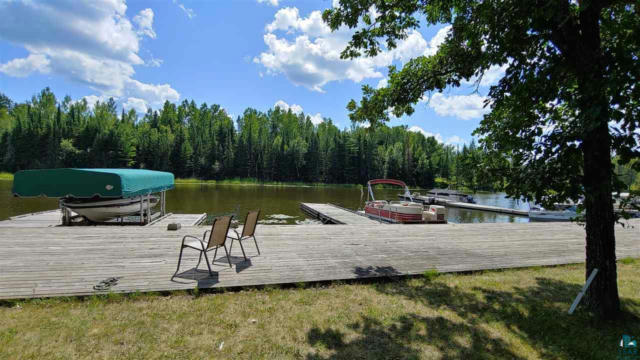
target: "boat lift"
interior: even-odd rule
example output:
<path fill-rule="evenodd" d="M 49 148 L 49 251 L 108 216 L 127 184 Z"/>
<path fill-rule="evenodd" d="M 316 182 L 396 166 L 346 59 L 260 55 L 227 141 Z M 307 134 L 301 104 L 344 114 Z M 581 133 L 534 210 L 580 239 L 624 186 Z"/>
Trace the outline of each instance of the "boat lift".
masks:
<path fill-rule="evenodd" d="M 19 171 L 14 175 L 13 195 L 23 197 L 55 197 L 60 198 L 59 206 L 62 211 L 62 225 L 71 225 L 82 215 L 74 214 L 73 206 L 65 206 L 65 199 L 84 199 L 89 202 L 96 200 L 96 202 L 123 199 L 139 199 L 139 212 L 129 210 L 121 215 L 116 214 L 103 222 L 91 221 L 92 224 L 137 224 L 144 225 L 166 214 L 166 191 L 174 188 L 174 174 L 167 172 L 156 171 L 141 169 L 92 169 L 86 168 L 80 169 L 71 168 L 67 169 L 48 169 Z M 152 201 L 151 194 L 159 193 L 160 210 L 155 213 L 151 212 L 153 205 L 157 204 L 157 200 Z M 139 216 L 139 220 L 126 222 L 126 218 Z M 81 207 L 76 207 L 79 214 Z M 129 201 L 128 206 L 134 205 Z"/>

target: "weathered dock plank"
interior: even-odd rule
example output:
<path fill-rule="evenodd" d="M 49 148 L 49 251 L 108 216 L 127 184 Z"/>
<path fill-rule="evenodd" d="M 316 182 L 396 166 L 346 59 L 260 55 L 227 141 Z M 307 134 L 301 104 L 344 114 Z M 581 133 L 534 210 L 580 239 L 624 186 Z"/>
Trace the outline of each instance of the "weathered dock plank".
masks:
<path fill-rule="evenodd" d="M 379 222 L 371 219 L 354 211 L 330 204 L 320 203 L 300 203 L 301 210 L 312 217 L 320 220 L 325 223 L 356 225 L 370 225 L 379 224 Z"/>
<path fill-rule="evenodd" d="M 421 273 L 428 269 L 446 272 L 574 263 L 584 261 L 584 228 L 573 223 L 497 223 L 485 224 L 413 225 L 389 225 L 381 226 L 359 225 L 328 226 L 324 225 L 259 225 L 256 235 L 263 255 L 257 255 L 254 245 L 248 242 L 244 245 L 250 260 L 245 262 L 236 243 L 232 251 L 232 268 L 228 267 L 222 251 L 213 264 L 214 276 L 209 276 L 204 263 L 195 271 L 198 252 L 186 250 L 179 275 L 172 280 L 178 256 L 181 238 L 187 234 L 201 236 L 206 227 L 184 227 L 178 231 L 167 231 L 161 226 L 139 227 L 0 227 L 0 298 L 11 298 L 86 295 L 96 293 L 92 287 L 108 277 L 119 277 L 119 283 L 110 290 L 115 292 L 156 291 L 216 287 L 227 287 L 357 278 Z M 640 257 L 640 220 L 629 221 L 633 228 L 616 228 L 617 257 Z"/>

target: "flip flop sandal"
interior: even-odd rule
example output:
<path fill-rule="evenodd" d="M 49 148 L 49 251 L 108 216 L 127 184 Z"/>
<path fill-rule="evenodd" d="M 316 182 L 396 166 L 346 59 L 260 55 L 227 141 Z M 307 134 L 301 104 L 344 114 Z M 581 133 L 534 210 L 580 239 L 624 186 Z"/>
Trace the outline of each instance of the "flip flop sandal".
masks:
<path fill-rule="evenodd" d="M 119 279 L 120 278 L 112 277 L 101 281 L 101 282 L 94 286 L 93 289 L 97 291 L 105 291 L 116 285 Z"/>

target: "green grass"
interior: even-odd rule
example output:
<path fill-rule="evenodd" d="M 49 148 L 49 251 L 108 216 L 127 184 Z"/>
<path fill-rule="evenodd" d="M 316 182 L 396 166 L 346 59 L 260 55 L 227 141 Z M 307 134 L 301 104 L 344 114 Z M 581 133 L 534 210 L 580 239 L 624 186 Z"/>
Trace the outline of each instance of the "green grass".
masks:
<path fill-rule="evenodd" d="M 135 294 L 4 302 L 0 309 L 0 358 L 168 358 L 389 359 L 616 359 L 621 334 L 640 337 L 640 262 L 618 264 L 618 281 L 624 316 L 616 322 L 602 322 L 595 319 L 581 307 L 571 316 L 567 311 L 584 282 L 584 264 L 461 274 L 439 274 L 430 270 L 423 276 L 375 281 L 297 285 L 285 287 L 271 286 L 224 292 L 198 291 L 181 291 L 168 294 Z"/>
<path fill-rule="evenodd" d="M 13 181 L 13 174 L 5 172 L 0 172 L 0 180 L 4 180 Z"/>

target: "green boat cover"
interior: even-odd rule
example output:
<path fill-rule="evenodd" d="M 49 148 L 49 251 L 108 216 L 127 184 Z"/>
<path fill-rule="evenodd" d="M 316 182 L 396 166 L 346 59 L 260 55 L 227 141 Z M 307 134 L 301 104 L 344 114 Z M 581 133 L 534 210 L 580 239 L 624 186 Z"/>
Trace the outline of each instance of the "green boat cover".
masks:
<path fill-rule="evenodd" d="M 33 197 L 37 196 L 56 197 L 90 198 L 98 196 L 104 198 L 126 198 L 158 192 L 174 188 L 174 177 L 173 173 L 138 169 L 99 169 L 62 168 L 58 169 L 26 170 L 17 172 L 14 176 L 13 191 L 14 195 L 24 197 Z"/>

